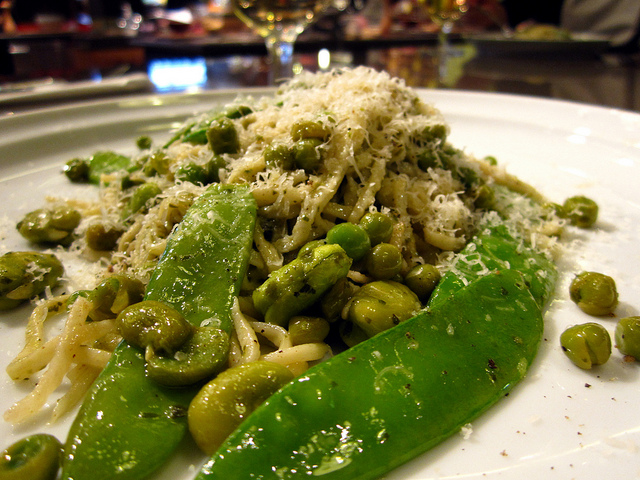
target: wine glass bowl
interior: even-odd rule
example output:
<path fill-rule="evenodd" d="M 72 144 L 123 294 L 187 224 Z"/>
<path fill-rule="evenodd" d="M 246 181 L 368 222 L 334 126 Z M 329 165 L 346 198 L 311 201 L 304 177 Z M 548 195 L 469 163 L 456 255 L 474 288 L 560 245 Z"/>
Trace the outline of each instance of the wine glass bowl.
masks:
<path fill-rule="evenodd" d="M 427 12 L 432 21 L 438 25 L 444 30 L 447 26 L 449 31 L 446 33 L 450 33 L 454 23 L 462 18 L 469 8 L 467 0 L 423 0 Z"/>
<path fill-rule="evenodd" d="M 299 34 L 303 32 L 305 28 L 319 17 L 331 4 L 333 0 L 232 0 L 234 12 L 240 19 L 254 31 L 264 38 L 271 62 L 270 77 L 270 83 L 274 84 L 293 76 L 293 46 Z"/>

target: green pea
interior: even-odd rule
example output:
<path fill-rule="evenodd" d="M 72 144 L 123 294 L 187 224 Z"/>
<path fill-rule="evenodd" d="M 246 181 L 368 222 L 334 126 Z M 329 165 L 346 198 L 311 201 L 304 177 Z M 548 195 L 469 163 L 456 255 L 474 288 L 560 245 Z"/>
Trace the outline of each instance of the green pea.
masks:
<path fill-rule="evenodd" d="M 190 432 L 196 443 L 207 455 L 213 454 L 228 436 L 246 418 L 265 400 L 287 383 L 293 380 L 293 375 L 285 366 L 265 361 L 257 361 L 236 366 L 224 371 L 202 388 L 191 402 L 188 411 L 188 423 Z"/>
<path fill-rule="evenodd" d="M 291 130 L 292 140 L 296 141 L 313 138 L 325 141 L 328 139 L 331 133 L 331 129 L 323 123 L 318 121 L 300 121 L 293 124 Z"/>
<path fill-rule="evenodd" d="M 413 267 L 407 274 L 404 279 L 404 283 L 415 293 L 422 302 L 426 302 L 429 298 L 440 280 L 441 276 L 440 272 L 434 265 L 428 264 L 420 264 Z"/>
<path fill-rule="evenodd" d="M 151 300 L 144 300 L 126 308 L 119 313 L 116 319 L 116 324 L 119 332 L 127 342 L 140 348 L 147 349 L 148 353 L 161 351 L 172 354 L 183 345 L 192 334 L 193 328 L 178 311 L 160 302 Z"/>
<path fill-rule="evenodd" d="M 115 226 L 108 226 L 97 223 L 89 226 L 85 233 L 85 239 L 89 248 L 98 251 L 111 251 L 115 249 L 118 241 L 124 232 L 124 230 Z"/>
<path fill-rule="evenodd" d="M 321 166 L 322 160 L 322 151 L 320 147 L 323 143 L 322 139 L 314 138 L 307 138 L 296 141 L 294 144 L 291 151 L 293 156 L 295 167 L 303 169 L 307 172 L 311 172 L 316 170 Z"/>
<path fill-rule="evenodd" d="M 412 317 L 421 309 L 421 303 L 415 294 L 405 285 L 392 281 L 374 281 L 363 286 L 357 291 L 349 303 L 347 318 L 361 329 L 370 337 L 390 328 Z"/>
<path fill-rule="evenodd" d="M 173 387 L 191 385 L 205 379 L 209 379 L 224 369 L 228 364 L 229 337 L 227 333 L 220 329 L 211 327 L 201 327 L 196 329 L 189 339 L 174 353 L 170 355 L 159 355 L 155 353 L 147 357 L 146 372 L 149 377 L 160 384 Z"/>
<path fill-rule="evenodd" d="M 388 243 L 380 243 L 371 249 L 366 255 L 366 267 L 369 275 L 378 280 L 388 280 L 397 276 L 401 271 L 403 263 L 403 258 L 400 249 L 395 246 Z"/>
<path fill-rule="evenodd" d="M 574 196 L 566 200 L 563 205 L 565 213 L 571 224 L 583 228 L 589 228 L 597 221 L 599 207 L 596 202 L 584 196 Z"/>
<path fill-rule="evenodd" d="M 636 360 L 640 360 L 640 316 L 631 316 L 620 319 L 616 326 L 615 333 L 615 340 L 616 346 L 620 352 L 624 355 L 632 357 Z"/>
<path fill-rule="evenodd" d="M 221 118 L 213 121 L 206 132 L 206 136 L 212 151 L 217 155 L 226 154 L 234 154 L 238 152 L 240 148 L 238 133 L 234 124 L 229 118 Z"/>
<path fill-rule="evenodd" d="M 84 159 L 79 158 L 75 158 L 70 160 L 64 165 L 63 170 L 64 173 L 71 182 L 78 183 L 84 183 L 89 181 L 90 166 L 88 161 Z"/>
<path fill-rule="evenodd" d="M 136 139 L 136 146 L 141 150 L 145 150 L 151 148 L 152 144 L 152 138 L 146 135 L 142 135 Z"/>
<path fill-rule="evenodd" d="M 371 248 L 371 243 L 368 235 L 364 229 L 360 226 L 352 223 L 347 222 L 336 225 L 329 230 L 326 236 L 327 243 L 340 245 L 345 251 L 349 257 L 356 261 L 362 259 Z"/>
<path fill-rule="evenodd" d="M 195 185 L 204 185 L 208 184 L 209 174 L 207 167 L 193 163 L 188 163 L 182 165 L 176 169 L 175 176 L 176 180 L 183 182 L 189 182 Z"/>
<path fill-rule="evenodd" d="M 380 243 L 387 242 L 389 241 L 393 232 L 394 222 L 388 215 L 378 212 L 369 212 L 362 217 L 359 224 L 367 233 L 370 239 L 371 245 L 374 246 Z"/>
<path fill-rule="evenodd" d="M 288 329 L 291 341 L 294 346 L 306 343 L 315 343 L 322 342 L 330 332 L 330 326 L 328 321 L 320 317 L 296 316 L 289 321 Z"/>
<path fill-rule="evenodd" d="M 618 293 L 614 279 L 609 276 L 596 272 L 591 272 L 587 271 L 581 273 L 574 278 L 570 285 L 570 297 L 585 313 L 596 316 L 611 315 L 618 303 Z"/>
<path fill-rule="evenodd" d="M 292 170 L 294 166 L 294 161 L 291 149 L 285 145 L 279 144 L 275 145 L 270 145 L 264 148 L 263 155 L 267 168 L 280 168 L 284 170 Z"/>
<path fill-rule="evenodd" d="M 610 356 L 611 352 L 611 339 L 609 334 L 605 328 L 601 325 L 596 323 L 587 323 L 570 327 L 563 332 L 560 337 L 561 346 L 566 355 L 574 364 L 583 369 L 591 369 L 593 365 L 600 365 L 606 363 Z"/>
<path fill-rule="evenodd" d="M 62 456 L 62 445 L 54 436 L 46 434 L 34 434 L 16 442 L 3 451 L 0 457 L 0 480 L 54 480 L 57 475 Z"/>

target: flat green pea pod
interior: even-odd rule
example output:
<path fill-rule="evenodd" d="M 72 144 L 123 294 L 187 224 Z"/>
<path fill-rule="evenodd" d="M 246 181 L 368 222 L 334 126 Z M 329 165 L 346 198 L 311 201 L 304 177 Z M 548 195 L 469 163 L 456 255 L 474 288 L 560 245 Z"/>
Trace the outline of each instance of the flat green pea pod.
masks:
<path fill-rule="evenodd" d="M 522 379 L 535 356 L 543 331 L 541 310 L 518 271 L 506 270 L 479 278 L 460 290 L 454 297 L 311 368 L 304 375 L 283 387 L 258 408 L 231 434 L 197 476 L 197 480 L 228 478 L 283 478 L 316 477 L 351 480 L 375 479 L 431 448 L 460 429 L 502 398 Z"/>
<path fill-rule="evenodd" d="M 352 262 L 340 245 L 321 245 L 300 256 L 272 273 L 269 277 L 253 294 L 254 305 L 258 311 L 264 315 L 265 321 L 282 326 L 286 326 L 290 319 L 314 303 L 339 280 L 346 277 Z"/>
<path fill-rule="evenodd" d="M 557 277 L 557 271 L 552 259 L 528 245 L 523 239 L 513 234 L 503 225 L 487 225 L 482 232 L 478 235 L 457 255 L 456 259 L 449 272 L 445 273 L 437 288 L 429 299 L 428 306 L 433 306 L 452 297 L 462 288 L 483 273 L 511 270 L 519 271 L 523 276 L 525 282 L 542 308 L 550 297 L 554 290 Z"/>
<path fill-rule="evenodd" d="M 172 388 L 162 386 L 145 375 L 144 351 L 123 341 L 116 349 L 111 359 L 89 391 L 71 428 L 65 446 L 61 478 L 65 480 L 107 479 L 138 480 L 146 477 L 159 468 L 177 447 L 187 431 L 186 413 L 189 403 L 198 390 L 194 387 Z M 205 323 L 229 333 L 232 327 L 231 309 L 247 270 L 254 232 L 257 206 L 247 186 L 222 186 L 214 183 L 196 200 L 171 236 L 148 285 L 145 299 L 162 302 L 178 310 L 192 325 L 199 326 Z"/>
<path fill-rule="evenodd" d="M 8 252 L 0 257 L 0 310 L 6 310 L 14 308 L 26 301 L 40 294 L 47 288 L 56 285 L 64 270 L 62 264 L 55 255 L 29 251 L 24 252 Z"/>
<path fill-rule="evenodd" d="M 72 242 L 74 230 L 79 224 L 81 220 L 81 214 L 74 209 L 65 205 L 58 205 L 51 208 L 43 208 L 27 213 L 23 219 L 17 223 L 17 227 L 18 231 L 24 238 L 33 243 L 40 244 L 67 245 Z"/>
<path fill-rule="evenodd" d="M 293 375 L 285 366 L 267 361 L 256 361 L 236 366 L 224 371 L 201 389 L 191 402 L 188 412 L 189 429 L 198 446 L 206 453 L 213 454 L 231 432 L 264 401 L 285 384 L 293 380 Z"/>
<path fill-rule="evenodd" d="M 62 445 L 54 436 L 46 434 L 34 434 L 20 440 L 5 449 L 0 457 L 0 480 L 55 480 L 59 469 L 62 452 Z"/>

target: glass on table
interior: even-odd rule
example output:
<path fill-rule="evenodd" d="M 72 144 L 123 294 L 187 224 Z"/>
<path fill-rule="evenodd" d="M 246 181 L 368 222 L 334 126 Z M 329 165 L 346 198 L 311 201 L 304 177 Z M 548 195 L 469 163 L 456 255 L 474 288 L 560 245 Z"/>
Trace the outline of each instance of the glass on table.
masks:
<path fill-rule="evenodd" d="M 448 61 L 452 55 L 452 51 L 449 36 L 453 29 L 455 23 L 463 17 L 469 8 L 468 0 L 418 0 L 418 2 L 426 11 L 432 21 L 439 26 L 438 44 L 439 48 L 438 57 L 439 68 L 438 75 L 441 84 L 447 79 L 447 65 Z"/>
<path fill-rule="evenodd" d="M 319 17 L 329 6 L 333 4 L 333 0 L 231 0 L 236 15 L 253 30 L 264 38 L 270 59 L 270 84 L 276 84 L 293 76 L 293 48 L 298 35 L 303 32 L 305 28 Z"/>

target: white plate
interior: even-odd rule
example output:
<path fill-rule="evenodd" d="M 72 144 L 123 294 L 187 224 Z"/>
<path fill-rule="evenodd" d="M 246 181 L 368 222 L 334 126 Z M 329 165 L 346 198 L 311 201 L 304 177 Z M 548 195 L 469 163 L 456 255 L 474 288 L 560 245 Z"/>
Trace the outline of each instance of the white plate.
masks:
<path fill-rule="evenodd" d="M 529 376 L 510 394 L 477 421 L 469 438 L 456 435 L 431 451 L 388 475 L 388 479 L 561 479 L 640 478 L 640 363 L 624 363 L 616 350 L 606 365 L 586 372 L 575 368 L 564 356 L 557 341 L 561 331 L 571 324 L 593 321 L 568 300 L 568 285 L 573 274 L 585 269 L 604 272 L 616 278 L 621 298 L 616 316 L 640 315 L 640 249 L 640 201 L 636 190 L 640 174 L 640 114 L 570 103 L 504 95 L 422 90 L 423 97 L 441 109 L 452 128 L 451 143 L 479 156 L 493 155 L 513 173 L 532 184 L 554 201 L 560 202 L 570 195 L 583 194 L 595 198 L 602 210 L 596 229 L 587 231 L 569 230 L 573 246 L 563 263 L 557 298 L 547 312 L 545 338 Z M 59 172 L 65 160 L 106 148 L 134 153 L 134 139 L 143 132 L 160 140 L 167 138 L 167 131 L 188 115 L 231 100 L 237 93 L 227 91 L 179 96 L 147 96 L 35 112 L 0 119 L 0 188 L 4 206 L 1 229 L 3 250 L 28 248 L 13 228 L 22 214 L 41 205 L 45 195 L 78 195 L 87 188 L 71 186 Z M 28 307 L 0 315 L 1 352 L 0 410 L 4 411 L 26 391 L 7 379 L 3 369 L 20 348 Z M 18 438 L 35 431 L 49 431 L 64 439 L 71 417 L 58 425 L 39 423 L 16 427 L 0 423 L 0 436 L 5 446 Z M 154 479 L 191 479 L 198 468 L 199 455 L 182 453 Z M 597 319 L 613 333 L 616 318 Z M 264 90 L 242 91 L 256 95 Z"/>

